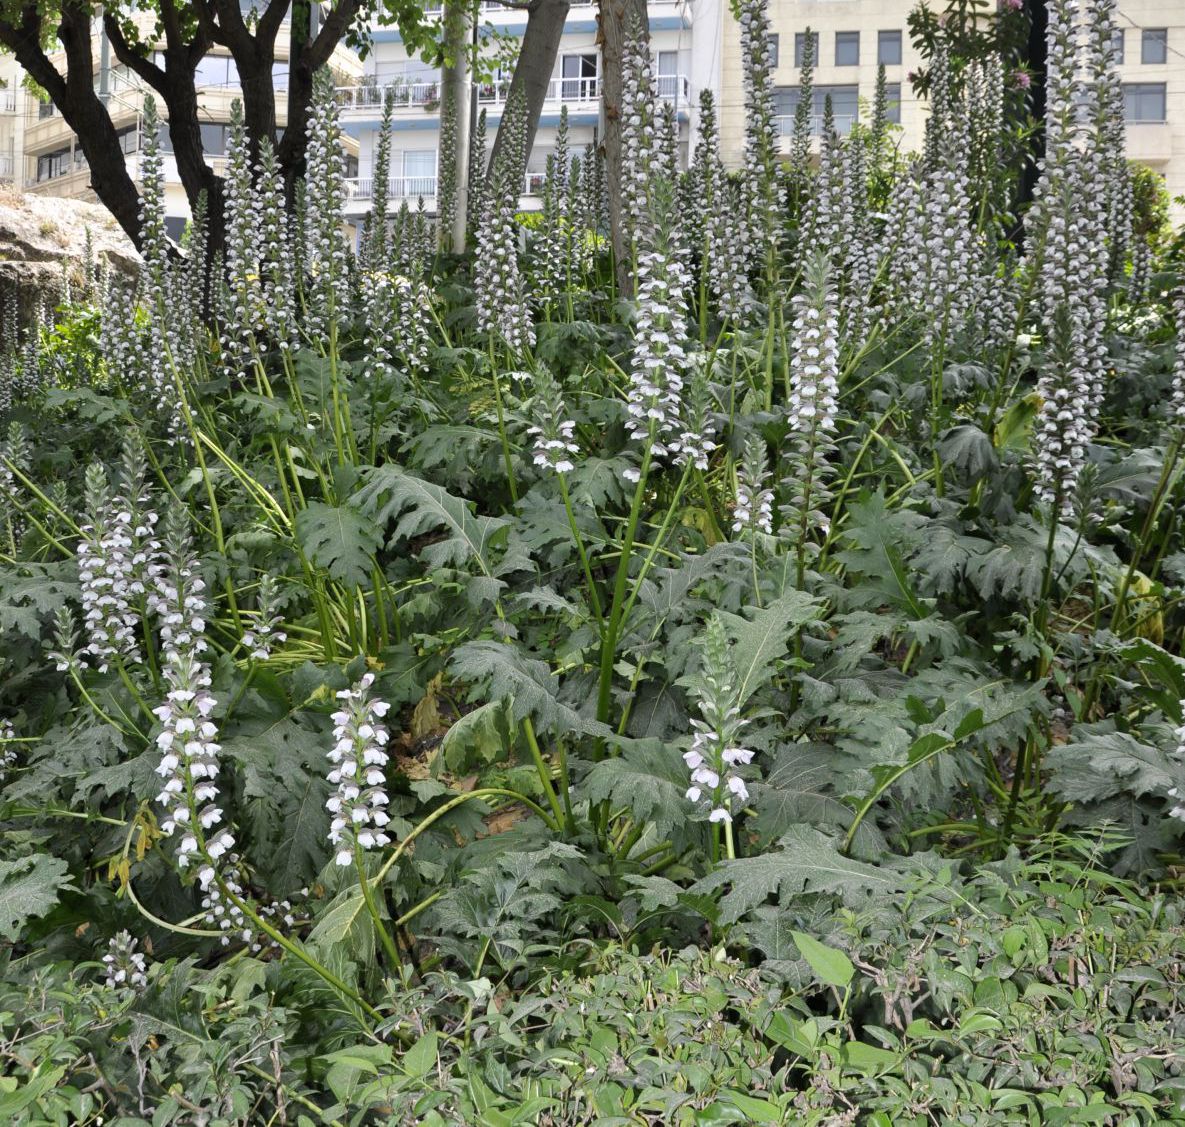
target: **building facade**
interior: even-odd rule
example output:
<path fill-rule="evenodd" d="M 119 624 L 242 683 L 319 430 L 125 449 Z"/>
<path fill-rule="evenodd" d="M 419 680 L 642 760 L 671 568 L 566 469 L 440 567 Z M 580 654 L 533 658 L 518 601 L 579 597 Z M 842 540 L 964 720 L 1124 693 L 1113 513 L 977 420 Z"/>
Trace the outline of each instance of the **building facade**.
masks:
<path fill-rule="evenodd" d="M 372 32 L 374 42 L 361 80 L 338 89 L 343 130 L 358 140 L 359 175 L 350 181 L 347 215 L 357 219 L 371 209 L 376 193 L 384 190 L 373 178 L 385 91 L 394 92 L 390 174 L 385 190 L 394 207 L 406 202 L 415 209 L 422 198 L 426 211 L 435 211 L 440 157 L 440 70 L 408 55 L 397 29 L 376 26 Z M 576 154 L 597 138 L 601 119 L 600 59 L 597 43 L 596 4 L 578 1 L 570 9 L 527 169 L 520 202 L 523 209 L 537 208 L 547 157 L 553 153 L 561 109 L 567 107 L 571 151 Z M 684 161 L 693 108 L 691 75 L 692 3 L 682 0 L 649 3 L 651 38 L 659 94 L 673 103 L 678 117 Z M 479 34 L 513 44 L 525 33 L 526 11 L 486 1 L 480 5 Z M 490 146 L 504 110 L 512 71 L 510 67 L 476 83 L 473 114 L 485 111 Z M 439 6 L 428 11 L 440 15 Z"/>
<path fill-rule="evenodd" d="M 814 39 L 815 71 L 810 121 L 818 134 L 828 96 L 840 133 L 870 116 L 879 65 L 883 64 L 900 150 L 917 151 L 922 141 L 927 106 L 912 91 L 909 75 L 922 62 L 910 42 L 906 18 L 916 0 L 768 0 L 774 47 L 777 126 L 786 152 L 798 98 L 799 67 L 808 26 Z M 382 191 L 396 208 L 403 201 L 435 212 L 440 159 L 440 72 L 408 54 L 396 28 L 373 27 L 373 47 L 364 62 L 341 47 L 332 60 L 348 154 L 348 217 L 357 224 Z M 1127 122 L 1127 153 L 1164 177 L 1173 205 L 1174 222 L 1185 222 L 1185 0 L 1125 0 L 1117 14 Z M 682 160 L 695 147 L 700 90 L 712 89 L 718 106 L 722 155 L 731 168 L 743 158 L 744 112 L 740 32 L 727 0 L 654 0 L 648 5 L 653 66 L 660 94 L 677 109 Z M 57 195 L 90 196 L 86 163 L 71 132 L 54 109 L 24 92 L 16 65 L 0 57 L 0 178 L 24 190 Z M 536 208 L 547 156 L 553 152 L 561 108 L 567 107 L 573 153 L 602 133 L 601 64 L 597 42 L 596 3 L 576 0 L 570 10 L 522 190 L 521 207 Z M 225 152 L 226 128 L 238 84 L 232 59 L 215 50 L 198 68 L 205 149 L 216 171 Z M 130 171 L 138 173 L 144 87 L 117 65 L 100 74 L 101 49 L 95 45 L 96 83 L 104 80 L 113 117 L 126 145 Z M 510 55 L 526 29 L 526 11 L 486 1 L 480 5 L 480 31 Z M 490 144 L 504 111 L 510 66 L 476 85 L 475 107 L 485 110 Z M 384 94 L 390 88 L 394 96 L 391 169 L 386 186 L 373 182 Z M 189 211 L 174 168 L 166 153 L 169 216 L 173 227 L 182 223 Z M 287 36 L 282 30 L 277 42 L 278 117 L 283 126 Z"/>
<path fill-rule="evenodd" d="M 21 71 L 11 59 L 0 58 L 0 83 L 9 80 L 0 93 L 0 182 L 6 178 L 18 190 L 38 194 L 98 201 L 90 186 L 89 167 L 78 139 L 51 102 L 41 100 L 21 86 Z M 151 92 L 146 83 L 113 59 L 105 43 L 100 21 L 93 22 L 92 57 L 95 61 L 95 88 L 104 99 L 124 151 L 129 175 L 140 185 L 140 155 L 143 149 L 145 99 Z M 224 164 L 232 103 L 242 95 L 234 61 L 224 48 L 215 48 L 197 66 L 198 110 L 206 161 L 218 173 Z M 166 221 L 171 235 L 179 236 L 191 213 L 170 148 L 167 125 L 162 125 L 160 134 L 164 156 Z M 289 32 L 286 21 L 277 37 L 273 75 L 276 91 L 277 126 L 282 129 L 286 123 Z M 355 82 L 363 67 L 355 54 L 339 46 L 329 63 L 339 83 Z M 66 69 L 64 53 L 50 56 L 63 75 Z M 159 116 L 168 117 L 159 96 L 156 100 Z M 356 173 L 356 148 L 348 156 Z"/>

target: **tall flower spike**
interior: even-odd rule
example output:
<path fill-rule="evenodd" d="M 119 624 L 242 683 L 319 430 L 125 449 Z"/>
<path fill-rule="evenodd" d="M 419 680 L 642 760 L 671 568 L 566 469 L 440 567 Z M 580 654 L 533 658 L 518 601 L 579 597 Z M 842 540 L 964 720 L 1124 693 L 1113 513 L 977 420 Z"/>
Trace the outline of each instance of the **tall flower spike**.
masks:
<path fill-rule="evenodd" d="M 137 950 L 138 942 L 125 930 L 118 933 L 110 939 L 107 953 L 103 956 L 102 961 L 105 967 L 106 984 L 109 988 L 141 990 L 148 984 L 146 956 Z"/>
<path fill-rule="evenodd" d="M 717 428 L 712 417 L 712 395 L 708 378 L 708 358 L 702 352 L 692 352 L 687 357 L 690 374 L 683 403 L 682 420 L 683 432 L 679 440 L 675 463 L 682 466 L 690 464 L 701 471 L 708 470 L 710 454 L 718 447 L 713 437 Z"/>
<path fill-rule="evenodd" d="M 513 352 L 520 353 L 535 346 L 535 334 L 524 292 L 524 285 L 518 258 L 519 226 L 515 218 L 525 164 L 525 132 L 523 137 L 513 136 L 500 156 L 478 235 L 478 251 L 474 271 L 479 330 L 499 339 Z M 522 113 L 516 113 L 512 121 L 525 130 Z M 521 92 L 516 100 L 522 102 Z"/>
<path fill-rule="evenodd" d="M 382 113 L 374 167 L 370 234 L 368 255 L 373 269 L 382 270 L 386 268 L 388 251 L 387 243 L 389 238 L 388 201 L 389 197 L 392 137 L 392 122 L 395 96 L 393 87 L 388 86 L 384 92 Z M 442 145 L 442 151 L 450 151 Z"/>
<path fill-rule="evenodd" d="M 773 533 L 773 491 L 767 484 L 770 478 L 765 443 L 758 434 L 750 434 L 745 446 L 745 456 L 737 470 L 738 480 L 732 527 L 734 533 L 741 535 L 758 532 L 768 534 Z"/>
<path fill-rule="evenodd" d="M 769 0 L 739 0 L 739 9 L 745 105 L 745 157 L 741 175 L 742 197 L 748 231 L 745 245 L 752 259 L 744 263 L 746 271 L 756 269 L 763 255 L 775 253 L 781 212 L 778 187 L 778 163 L 776 157 L 776 128 L 774 116 L 774 94 L 771 67 L 772 54 L 767 6 Z"/>
<path fill-rule="evenodd" d="M 261 217 L 258 213 L 252 175 L 249 145 L 241 100 L 235 99 L 232 104 L 227 144 L 227 166 L 224 178 L 226 235 L 224 258 L 226 292 L 223 303 L 224 319 L 221 339 L 224 365 L 231 381 L 243 379 L 251 366 L 254 336 L 263 307 L 260 291 Z"/>
<path fill-rule="evenodd" d="M 285 206 L 284 183 L 274 148 L 269 139 L 261 141 L 258 169 L 259 196 L 258 203 L 262 320 L 271 337 L 280 348 L 286 350 L 294 346 L 298 333 L 295 299 L 295 282 L 288 214 Z"/>
<path fill-rule="evenodd" d="M 326 67 L 316 75 L 308 130 L 307 165 L 307 267 L 312 275 L 309 304 L 305 314 L 307 327 L 314 336 L 325 335 L 330 319 L 346 319 L 349 314 L 349 279 L 347 269 L 347 253 L 343 237 L 344 159 L 333 78 Z"/>
<path fill-rule="evenodd" d="M 710 822 L 732 823 L 736 803 L 745 804 L 749 796 L 746 784 L 737 768 L 752 762 L 754 752 L 739 745 L 740 734 L 748 723 L 740 717 L 737 696 L 737 679 L 722 619 L 714 613 L 705 627 L 703 666 L 691 689 L 701 717 L 691 719 L 693 734 L 690 746 L 683 756 L 690 773 L 690 784 L 685 797 L 696 806 L 707 809 Z"/>
<path fill-rule="evenodd" d="M 1185 438 L 1185 282 L 1177 287 L 1172 296 L 1172 302 L 1176 326 L 1175 351 L 1171 390 L 1170 417 L 1177 430 L 1178 442 Z"/>
<path fill-rule="evenodd" d="M 811 180 L 810 162 L 813 125 L 813 82 L 815 45 L 817 34 L 808 25 L 804 34 L 798 90 L 798 100 L 795 110 L 788 166 L 792 195 L 797 202 L 802 202 Z"/>
<path fill-rule="evenodd" d="M 280 601 L 275 577 L 269 572 L 264 572 L 260 580 L 257 611 L 254 626 L 242 635 L 242 645 L 247 649 L 254 660 L 265 661 L 269 659 L 274 648 L 287 640 L 287 634 L 282 630 L 283 620 L 279 607 Z"/>
<path fill-rule="evenodd" d="M 336 789 L 325 804 L 332 816 L 329 839 L 336 848 L 335 859 L 338 865 L 348 865 L 353 861 L 355 848 L 366 850 L 380 848 L 391 841 L 383 829 L 389 822 L 385 785 L 388 733 L 382 722 L 390 705 L 369 695 L 375 676 L 367 672 L 354 687 L 335 694 L 342 704 L 332 717 L 334 724 L 334 745 L 327 754 L 331 766 L 327 779 Z"/>
<path fill-rule="evenodd" d="M 527 431 L 532 440 L 534 464 L 557 473 L 571 472 L 575 467 L 574 459 L 579 455 L 579 448 L 574 440 L 575 424 L 568 415 L 561 388 L 550 370 L 545 365 L 538 365 L 532 374 L 531 385 L 534 393 L 529 405 L 534 421 Z"/>
<path fill-rule="evenodd" d="M 84 487 L 85 518 L 80 527 L 81 537 L 78 549 L 78 564 L 83 618 L 88 640 L 85 650 L 100 672 L 106 672 L 110 659 L 123 658 L 134 663 L 140 660 L 135 631 L 139 618 L 132 604 L 136 576 L 132 516 L 127 510 L 113 503 L 106 474 L 102 466 L 92 463 L 85 472 Z"/>
<path fill-rule="evenodd" d="M 471 234 L 475 233 L 485 212 L 487 183 L 486 169 L 487 157 L 487 125 L 486 110 L 484 106 L 479 112 L 476 126 L 473 130 L 470 140 L 468 189 L 467 196 L 467 225 Z"/>
<path fill-rule="evenodd" d="M 656 461 L 680 449 L 683 373 L 686 363 L 687 319 L 685 293 L 691 281 L 663 214 L 673 201 L 675 187 L 661 177 L 651 181 L 651 203 L 658 218 L 653 234 L 653 246 L 638 255 L 635 336 L 627 401 L 629 436 L 649 447 L 650 454 Z M 637 480 L 638 471 L 626 471 L 627 480 Z"/>
<path fill-rule="evenodd" d="M 839 365 L 838 320 L 835 295 L 831 290 L 826 256 L 820 253 L 808 261 L 803 292 L 794 297 L 795 312 L 790 369 L 791 391 L 787 409 L 789 451 L 783 459 L 781 533 L 793 539 L 805 559 L 812 531 L 828 532 L 828 520 L 820 508 L 829 498 L 828 484 L 835 473 L 827 458 L 833 447 L 832 434 L 836 425 Z"/>
<path fill-rule="evenodd" d="M 149 602 L 160 624 L 163 677 L 168 688 L 163 703 L 153 710 L 161 725 L 155 741 L 162 757 L 155 771 L 163 781 L 157 800 L 165 810 L 160 829 L 167 836 L 178 836 L 177 859 L 180 869 L 198 863 L 198 882 L 206 890 L 215 879 L 215 868 L 234 846 L 234 836 L 223 824 L 223 811 L 218 805 L 218 729 L 211 716 L 217 703 L 210 690 L 211 676 L 201 656 L 206 649 L 204 584 L 192 546 L 187 515 L 178 509 L 168 512 L 165 531 L 166 559 L 157 567 L 156 588 Z"/>
<path fill-rule="evenodd" d="M 650 244 L 653 236 L 648 197 L 651 177 L 658 172 L 657 155 L 657 107 L 648 38 L 632 7 L 627 17 L 626 35 L 622 53 L 621 162 L 621 216 L 626 245 L 636 259 L 640 256 L 641 248 Z"/>

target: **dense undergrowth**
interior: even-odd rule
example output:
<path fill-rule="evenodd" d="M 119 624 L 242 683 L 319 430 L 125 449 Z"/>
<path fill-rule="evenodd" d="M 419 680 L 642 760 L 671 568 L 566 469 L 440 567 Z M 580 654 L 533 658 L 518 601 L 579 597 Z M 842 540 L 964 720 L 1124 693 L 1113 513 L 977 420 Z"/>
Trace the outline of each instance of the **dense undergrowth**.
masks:
<path fill-rule="evenodd" d="M 882 99 L 845 140 L 827 123 L 816 162 L 804 109 L 787 164 L 775 159 L 763 7 L 743 6 L 749 116 L 746 169 L 728 177 L 717 156 L 710 98 L 690 172 L 677 173 L 671 122 L 635 49 L 624 143 L 628 266 L 617 272 L 608 252 L 604 175 L 597 153 L 553 158 L 541 216 L 514 216 L 525 153 L 512 142 L 479 196 L 475 256 L 439 255 L 423 215 L 375 213 L 354 256 L 342 242 L 340 154 L 331 91 L 320 89 L 302 203 L 290 224 L 271 151 L 249 154 L 238 122 L 227 169 L 228 244 L 207 264 L 198 219 L 182 256 L 166 250 L 157 152 L 146 154 L 145 266 L 137 287 L 93 265 L 4 366 L 2 681 L 0 1112 L 17 1123 L 1149 1123 L 1181 1120 L 1183 724 L 1181 462 L 1185 396 L 1178 261 L 1122 152 L 1122 99 L 1110 60 L 1109 5 L 1053 5 L 1046 161 L 1039 195 L 1018 229 L 1013 195 L 1023 136 L 1005 110 L 1017 93 L 998 55 L 971 61 L 934 46 L 926 152 L 897 154 Z"/>

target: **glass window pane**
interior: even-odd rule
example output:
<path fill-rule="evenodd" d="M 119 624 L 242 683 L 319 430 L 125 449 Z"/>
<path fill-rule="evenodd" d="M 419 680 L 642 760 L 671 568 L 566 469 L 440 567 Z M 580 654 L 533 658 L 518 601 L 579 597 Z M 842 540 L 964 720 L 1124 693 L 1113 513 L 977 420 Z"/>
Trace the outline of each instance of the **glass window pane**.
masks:
<path fill-rule="evenodd" d="M 777 68 L 779 61 L 779 34 L 772 34 L 769 36 L 770 54 L 770 66 Z"/>
<path fill-rule="evenodd" d="M 1124 86 L 1125 108 L 1125 119 L 1129 122 L 1164 122 L 1166 118 L 1166 84 L 1147 83 L 1149 84 L 1128 84 Z"/>
<path fill-rule="evenodd" d="M 901 84 L 886 84 L 886 118 L 890 123 L 901 124 Z"/>
<path fill-rule="evenodd" d="M 902 33 L 898 31 L 879 31 L 878 36 L 878 64 L 888 65 L 900 65 L 902 61 Z"/>
<path fill-rule="evenodd" d="M 1144 29 L 1142 37 L 1142 52 L 1141 61 L 1145 64 L 1164 64 L 1167 59 L 1167 29 Z"/>
<path fill-rule="evenodd" d="M 827 98 L 830 98 L 837 134 L 846 135 L 857 120 L 859 87 L 855 85 L 814 87 L 813 114 L 817 121 L 813 123 L 812 132 L 821 132 Z"/>
<path fill-rule="evenodd" d="M 660 75 L 674 75 L 678 73 L 678 51 L 658 51 L 658 66 L 657 73 Z"/>
<path fill-rule="evenodd" d="M 1112 46 L 1113 58 L 1114 62 L 1121 65 L 1125 60 L 1125 29 L 1121 28 L 1115 28 L 1113 32 Z"/>
<path fill-rule="evenodd" d="M 835 65 L 840 66 L 853 66 L 859 64 L 859 32 L 837 32 L 835 42 Z"/>

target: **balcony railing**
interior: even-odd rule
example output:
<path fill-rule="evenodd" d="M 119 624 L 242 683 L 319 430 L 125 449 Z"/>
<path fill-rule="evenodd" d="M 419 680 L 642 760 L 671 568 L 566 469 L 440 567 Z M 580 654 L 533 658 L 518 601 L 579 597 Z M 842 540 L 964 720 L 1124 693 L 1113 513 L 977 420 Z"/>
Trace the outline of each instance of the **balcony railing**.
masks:
<path fill-rule="evenodd" d="M 336 93 L 338 105 L 344 110 L 362 111 L 377 116 L 381 111 L 387 89 L 392 91 L 394 108 L 412 108 L 435 109 L 439 102 L 441 90 L 439 81 L 411 83 L 395 81 L 386 86 L 371 82 L 338 87 Z M 595 103 L 600 94 L 599 78 L 595 76 L 575 78 L 559 78 L 549 81 L 546 97 L 547 102 L 571 104 Z M 690 103 L 690 81 L 684 75 L 660 75 L 657 79 L 657 91 L 660 97 L 681 104 Z M 477 85 L 479 103 L 484 106 L 504 106 L 510 91 L 510 80 L 492 81 Z"/>
<path fill-rule="evenodd" d="M 857 119 L 856 115 L 834 115 L 833 119 L 836 133 L 841 136 L 848 135 Z M 788 137 L 793 135 L 795 126 L 795 115 L 784 115 L 776 117 L 777 134 L 782 137 Z M 824 115 L 812 115 L 809 119 L 809 128 L 811 136 L 821 136 L 824 128 Z"/>
<path fill-rule="evenodd" d="M 417 177 L 395 177 L 387 179 L 387 199 L 415 199 L 421 197 L 435 197 L 437 188 L 437 176 L 419 176 Z M 375 181 L 373 177 L 360 177 L 346 180 L 347 195 L 352 199 L 363 200 L 375 198 Z"/>

